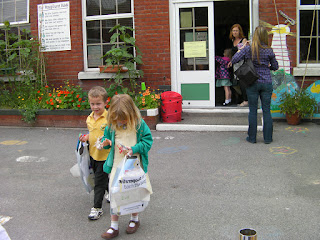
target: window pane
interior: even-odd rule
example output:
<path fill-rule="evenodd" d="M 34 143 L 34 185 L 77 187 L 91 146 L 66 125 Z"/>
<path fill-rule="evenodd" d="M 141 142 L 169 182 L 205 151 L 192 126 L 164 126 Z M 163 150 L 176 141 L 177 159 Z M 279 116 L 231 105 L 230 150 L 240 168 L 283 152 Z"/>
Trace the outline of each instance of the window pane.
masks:
<path fill-rule="evenodd" d="M 191 28 L 193 26 L 192 9 L 190 8 L 182 8 L 184 9 L 180 9 L 180 28 Z"/>
<path fill-rule="evenodd" d="M 317 1 L 318 6 L 319 4 L 319 0 L 301 0 L 300 3 L 302 5 L 315 5 Z"/>
<path fill-rule="evenodd" d="M 208 8 L 204 7 L 202 8 L 195 8 L 195 27 L 203 26 L 207 27 L 208 25 Z"/>
<path fill-rule="evenodd" d="M 184 58 L 184 51 L 181 51 L 180 59 L 180 63 L 181 71 L 194 70 L 194 58 Z"/>
<path fill-rule="evenodd" d="M 116 14 L 116 0 L 101 0 L 102 2 L 102 11 L 101 9 L 102 15 Z"/>
<path fill-rule="evenodd" d="M 20 0 L 16 2 L 16 21 L 27 21 L 27 0 Z"/>
<path fill-rule="evenodd" d="M 3 4 L 3 21 L 15 22 L 15 5 L 13 1 L 4 1 Z"/>
<path fill-rule="evenodd" d="M 126 18 L 122 19 L 118 19 L 118 20 L 117 24 L 121 24 L 120 25 L 129 27 L 133 28 L 133 19 L 131 18 Z M 129 34 L 132 36 L 133 36 L 133 34 Z"/>
<path fill-rule="evenodd" d="M 305 63 L 307 59 L 308 50 L 310 39 L 308 38 L 301 38 L 300 41 L 300 61 L 301 63 Z M 309 58 L 308 62 L 311 63 L 316 63 L 316 51 L 317 53 L 316 46 L 317 48 L 316 43 L 317 39 L 313 38 L 311 42 L 311 44 Z"/>
<path fill-rule="evenodd" d="M 104 45 L 103 48 L 103 55 L 102 55 L 103 57 L 106 53 L 107 52 L 112 48 L 112 45 Z M 103 60 L 103 65 L 105 62 L 106 58 L 105 57 L 101 60 Z"/>
<path fill-rule="evenodd" d="M 311 32 L 311 28 L 313 19 L 313 11 L 309 11 L 301 10 L 300 13 L 300 36 L 310 36 Z M 317 33 L 316 32 L 317 25 L 316 21 L 314 23 L 313 31 L 312 33 L 314 37 Z M 317 19 L 315 15 L 315 20 Z M 318 10 L 317 12 L 319 12 Z"/>
<path fill-rule="evenodd" d="M 87 23 L 87 43 L 89 44 L 96 43 L 100 43 L 100 21 L 90 21 L 88 22 Z"/>
<path fill-rule="evenodd" d="M 98 67 L 98 66 L 102 65 L 101 54 L 101 46 L 97 45 L 93 46 L 88 46 L 87 50 L 88 54 L 88 67 Z"/>
<path fill-rule="evenodd" d="M 131 13 L 131 0 L 118 0 L 118 13 Z"/>
<path fill-rule="evenodd" d="M 102 42 L 105 43 L 111 42 L 110 41 L 110 39 L 113 33 L 111 32 L 109 32 L 112 27 L 116 25 L 116 20 L 112 19 L 113 20 L 106 20 L 102 21 Z"/>
<path fill-rule="evenodd" d="M 100 5 L 99 0 L 87 0 L 86 5 L 87 12 L 87 16 L 101 15 L 100 14 Z"/>
<path fill-rule="evenodd" d="M 183 50 L 184 48 L 184 42 L 189 42 L 194 41 L 194 37 L 193 30 L 181 30 L 180 33 L 180 49 Z"/>

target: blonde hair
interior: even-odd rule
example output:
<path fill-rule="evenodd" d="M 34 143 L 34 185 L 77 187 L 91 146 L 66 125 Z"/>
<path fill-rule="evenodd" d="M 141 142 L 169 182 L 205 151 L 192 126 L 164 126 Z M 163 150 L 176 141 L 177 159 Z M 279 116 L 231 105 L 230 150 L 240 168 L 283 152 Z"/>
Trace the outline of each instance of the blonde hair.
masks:
<path fill-rule="evenodd" d="M 231 60 L 232 56 L 232 52 L 231 48 L 226 49 L 224 51 L 224 56 L 225 54 L 227 58 L 228 56 Z"/>
<path fill-rule="evenodd" d="M 232 40 L 234 39 L 232 32 L 232 31 L 236 26 L 239 30 L 239 38 L 245 38 L 243 31 L 243 30 L 240 24 L 235 24 L 231 27 L 229 35 L 229 39 Z"/>
<path fill-rule="evenodd" d="M 132 99 L 129 95 L 125 94 L 117 94 L 119 95 L 114 95 L 111 100 L 111 103 L 109 108 L 107 117 L 108 127 L 112 129 L 112 130 L 116 130 L 119 129 L 117 122 L 118 121 L 128 120 L 127 121 L 127 129 L 132 130 L 136 130 L 136 128 L 141 122 L 141 116 L 140 111 L 134 103 Z"/>
<path fill-rule="evenodd" d="M 256 27 L 256 28 L 253 36 L 251 45 L 252 59 L 256 58 L 259 64 L 260 64 L 259 53 L 259 49 L 262 48 L 267 49 L 265 48 L 270 48 L 268 38 L 268 33 L 266 29 L 262 26 L 261 26 Z"/>
<path fill-rule="evenodd" d="M 103 101 L 106 102 L 108 98 L 108 96 L 107 92 L 104 87 L 98 86 L 94 86 L 93 89 L 92 87 L 88 93 L 88 97 L 96 98 L 101 97 L 102 97 Z"/>

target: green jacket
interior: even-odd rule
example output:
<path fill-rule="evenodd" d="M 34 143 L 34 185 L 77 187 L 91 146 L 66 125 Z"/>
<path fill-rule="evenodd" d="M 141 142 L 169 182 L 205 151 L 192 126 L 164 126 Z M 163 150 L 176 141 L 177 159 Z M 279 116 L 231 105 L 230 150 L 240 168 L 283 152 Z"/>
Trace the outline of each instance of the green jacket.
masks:
<path fill-rule="evenodd" d="M 151 148 L 153 141 L 150 129 L 143 119 L 141 119 L 141 123 L 137 128 L 137 144 L 133 146 L 132 147 L 133 154 L 138 153 L 140 154 L 143 167 L 145 173 L 147 173 L 148 165 L 148 152 Z M 103 166 L 103 171 L 107 173 L 110 173 L 112 169 L 113 165 L 114 158 L 115 144 L 115 131 L 113 131 L 107 127 L 106 127 L 104 131 L 104 135 L 101 141 L 103 141 L 107 139 L 111 140 L 112 144 L 110 152 Z M 104 147 L 105 149 L 109 149 L 110 145 Z"/>

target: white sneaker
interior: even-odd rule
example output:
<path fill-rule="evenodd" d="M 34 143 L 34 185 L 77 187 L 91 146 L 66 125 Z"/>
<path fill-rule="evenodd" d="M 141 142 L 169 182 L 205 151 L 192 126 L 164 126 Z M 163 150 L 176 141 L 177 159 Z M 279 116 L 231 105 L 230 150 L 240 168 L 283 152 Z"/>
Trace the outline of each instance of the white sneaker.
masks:
<path fill-rule="evenodd" d="M 102 208 L 91 208 L 91 211 L 88 217 L 88 219 L 92 220 L 96 220 L 100 218 L 100 217 L 103 213 L 103 212 Z"/>
<path fill-rule="evenodd" d="M 108 192 L 105 196 L 105 198 L 107 201 L 107 203 L 110 203 L 109 195 Z"/>

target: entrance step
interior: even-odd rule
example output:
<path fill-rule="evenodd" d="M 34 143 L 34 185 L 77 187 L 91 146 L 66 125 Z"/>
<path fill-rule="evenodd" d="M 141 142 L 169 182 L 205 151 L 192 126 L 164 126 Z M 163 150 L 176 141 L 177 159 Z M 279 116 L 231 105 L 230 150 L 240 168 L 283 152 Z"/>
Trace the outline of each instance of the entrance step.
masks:
<path fill-rule="evenodd" d="M 165 123 L 165 122 L 157 124 L 156 129 L 158 131 L 248 131 L 248 114 L 249 110 L 248 108 L 230 107 L 219 107 L 221 108 L 207 109 L 183 109 L 181 117 L 182 118 L 181 122 L 169 123 Z M 262 110 L 258 108 L 258 131 L 262 131 Z"/>

